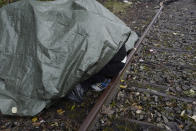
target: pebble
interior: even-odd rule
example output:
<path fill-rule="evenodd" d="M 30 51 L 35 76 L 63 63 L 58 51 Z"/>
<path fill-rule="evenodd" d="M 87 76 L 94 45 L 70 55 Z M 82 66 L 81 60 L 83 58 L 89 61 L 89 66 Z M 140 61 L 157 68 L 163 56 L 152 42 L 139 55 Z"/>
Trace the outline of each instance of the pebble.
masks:
<path fill-rule="evenodd" d="M 180 92 L 183 90 L 179 87 L 176 87 L 176 89 L 179 93 Z"/>
<path fill-rule="evenodd" d="M 168 121 L 168 119 L 164 116 L 162 114 L 162 117 L 165 123 L 169 122 Z"/>
<path fill-rule="evenodd" d="M 141 120 L 145 119 L 144 118 L 144 115 L 140 115 L 139 118 Z"/>
<path fill-rule="evenodd" d="M 160 118 L 161 116 L 161 115 L 158 111 L 157 114 Z"/>
<path fill-rule="evenodd" d="M 158 103 L 158 96 L 153 96 L 156 103 L 157 101 Z"/>
<path fill-rule="evenodd" d="M 157 117 L 156 120 L 156 122 L 160 122 L 161 121 L 161 117 Z"/>
<path fill-rule="evenodd" d="M 138 96 L 141 94 L 138 92 L 136 92 L 135 95 Z"/>
<path fill-rule="evenodd" d="M 101 123 L 104 124 L 105 123 L 104 120 L 101 119 Z"/>
<path fill-rule="evenodd" d="M 137 110 L 136 112 L 137 114 L 141 114 L 142 112 L 142 110 Z"/>
<path fill-rule="evenodd" d="M 144 60 L 143 59 L 139 59 L 139 62 L 144 62 Z"/>

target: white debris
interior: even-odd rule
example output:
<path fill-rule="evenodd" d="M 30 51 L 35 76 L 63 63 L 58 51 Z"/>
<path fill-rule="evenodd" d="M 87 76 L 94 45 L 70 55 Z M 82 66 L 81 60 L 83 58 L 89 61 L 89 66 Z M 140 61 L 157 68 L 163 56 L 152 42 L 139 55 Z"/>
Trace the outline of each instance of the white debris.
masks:
<path fill-rule="evenodd" d="M 143 59 L 139 59 L 139 62 L 144 62 L 144 60 Z"/>
<path fill-rule="evenodd" d="M 46 121 L 45 120 L 41 120 L 40 123 L 45 123 Z"/>
<path fill-rule="evenodd" d="M 133 3 L 127 0 L 123 0 L 124 3 L 128 4 L 132 4 Z"/>
<path fill-rule="evenodd" d="M 179 34 L 175 32 L 173 34 L 175 35 Z"/>
<path fill-rule="evenodd" d="M 138 92 L 136 92 L 136 96 L 139 96 L 141 94 Z"/>
<path fill-rule="evenodd" d="M 101 123 L 104 124 L 105 123 L 103 119 L 101 119 Z"/>
<path fill-rule="evenodd" d="M 125 63 L 126 63 L 127 59 L 127 56 L 120 62 Z"/>
<path fill-rule="evenodd" d="M 142 110 L 137 110 L 136 112 L 137 114 L 141 114 L 142 112 Z"/>
<path fill-rule="evenodd" d="M 151 52 L 154 52 L 154 50 L 152 49 L 148 50 Z"/>
<path fill-rule="evenodd" d="M 135 76 L 131 79 L 135 80 L 137 77 Z"/>
<path fill-rule="evenodd" d="M 144 66 L 140 66 L 140 69 L 143 70 L 146 68 Z"/>
<path fill-rule="evenodd" d="M 185 110 L 183 110 L 180 115 L 182 118 L 184 116 L 185 112 Z"/>

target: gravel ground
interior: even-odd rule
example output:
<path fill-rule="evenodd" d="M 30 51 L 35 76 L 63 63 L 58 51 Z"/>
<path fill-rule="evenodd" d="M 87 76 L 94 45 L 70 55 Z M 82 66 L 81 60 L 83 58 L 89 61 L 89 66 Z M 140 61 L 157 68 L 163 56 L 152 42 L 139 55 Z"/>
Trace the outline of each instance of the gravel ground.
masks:
<path fill-rule="evenodd" d="M 164 130 L 178 131 L 182 130 L 189 131 L 196 131 L 196 35 L 196 2 L 193 0 L 182 0 L 169 4 L 171 5 L 166 6 L 161 16 L 150 31 L 148 35 L 144 40 L 142 49 L 135 55 L 126 80 L 122 80 L 120 88 L 117 97 L 113 100 L 109 106 L 103 106 L 101 113 L 101 117 L 97 123 L 97 130 L 117 130 L 136 131 L 143 130 L 147 131 Z M 142 20 L 139 18 L 131 22 L 130 26 L 140 34 L 144 29 L 138 29 L 138 25 L 145 28 L 146 26 L 145 22 L 142 21 L 149 17 L 143 15 L 139 17 L 146 17 Z M 154 11 L 152 7 L 150 11 Z M 141 23 L 135 25 L 133 23 Z"/>
<path fill-rule="evenodd" d="M 120 90 L 116 99 L 108 106 L 104 106 L 102 112 L 102 117 L 98 123 L 98 130 L 111 130 L 112 128 L 115 130 L 130 130 L 130 126 L 137 131 L 143 128 L 150 127 L 153 131 L 161 129 L 158 127 L 170 127 L 171 125 L 175 128 L 190 129 L 192 125 L 193 131 L 195 128 L 195 123 L 192 118 L 196 113 L 194 102 L 195 96 L 194 92 L 196 83 L 195 78 L 196 77 L 195 70 L 196 65 L 195 50 L 195 25 L 194 21 L 195 10 L 193 7 L 196 5 L 190 0 L 181 0 L 183 1 L 173 3 L 165 9 L 159 20 L 153 28 L 148 36 L 145 40 L 143 49 L 141 50 L 141 54 L 136 54 L 132 66 L 130 67 L 128 80 L 122 81 L 122 84 L 128 87 Z M 77 130 L 79 126 L 94 104 L 100 94 L 88 90 L 83 102 L 79 104 L 71 102 L 64 98 L 60 100 L 50 107 L 34 117 L 18 117 L 4 116 L 0 115 L 0 131 L 48 131 Z M 157 11 L 160 0 L 132 0 L 128 3 L 120 3 L 116 1 L 104 0 L 103 4 L 111 10 L 125 22 L 135 31 L 136 31 L 140 36 Z M 174 123 L 167 123 L 169 122 L 176 122 Z"/>

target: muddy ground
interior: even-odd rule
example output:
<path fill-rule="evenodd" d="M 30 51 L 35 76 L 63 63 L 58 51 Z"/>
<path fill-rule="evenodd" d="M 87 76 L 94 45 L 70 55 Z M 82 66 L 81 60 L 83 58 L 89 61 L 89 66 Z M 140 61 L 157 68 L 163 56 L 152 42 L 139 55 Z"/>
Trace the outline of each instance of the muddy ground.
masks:
<path fill-rule="evenodd" d="M 178 131 L 182 130 L 187 131 L 196 131 L 196 54 L 196 2 L 193 0 L 182 0 L 172 3 L 165 7 L 160 17 L 152 28 L 142 44 L 142 49 L 136 54 L 129 70 L 129 73 L 126 80 L 122 80 L 120 88 L 117 97 L 113 100 L 109 106 L 104 106 L 101 112 L 102 116 L 97 123 L 97 127 L 96 130 L 113 131 L 125 130 L 126 131 L 147 131 L 165 130 Z M 140 34 L 144 30 L 136 26 L 144 27 L 146 26 L 145 22 L 146 15 L 148 15 L 147 10 L 144 10 L 145 15 L 141 15 L 138 19 L 132 19 L 124 18 L 131 28 L 135 30 Z M 154 11 L 150 6 L 150 12 Z M 140 19 L 141 16 L 144 19 Z"/>
<path fill-rule="evenodd" d="M 179 129 L 190 130 L 191 128 L 196 131 L 193 117 L 196 113 L 194 100 L 195 100 L 196 73 L 195 70 L 196 66 L 195 39 L 195 4 L 194 0 L 180 0 L 182 1 L 172 3 L 171 5 L 167 6 L 159 19 L 143 43 L 144 47 L 142 48 L 141 53 L 136 54 L 132 66 L 130 67 L 128 79 L 122 82 L 124 89 L 120 89 L 118 95 L 110 105 L 103 108 L 102 112 L 102 118 L 98 121 L 96 130 L 126 130 L 128 131 L 133 129 L 138 130 L 142 130 L 143 127 L 149 127 L 154 129 L 159 127 L 168 128 L 172 125 Z M 56 131 L 69 130 L 77 130 L 79 126 L 94 104 L 101 93 L 98 94 L 89 90 L 85 95 L 84 102 L 80 103 L 81 104 L 71 102 L 65 98 L 60 100 L 50 107 L 34 117 L 12 117 L 0 115 L 0 130 L 9 131 L 11 130 L 16 131 L 43 131 L 52 130 Z M 130 2 L 126 3 L 108 0 L 100 0 L 104 5 L 118 16 L 140 36 L 152 19 L 159 7 L 159 2 L 162 0 L 130 0 Z M 165 95 L 170 95 L 174 97 L 165 97 Z M 131 123 L 137 123 L 141 122 L 137 125 Z M 174 123 L 169 123 L 167 122 L 176 122 Z M 182 100 L 179 98 L 185 98 Z"/>

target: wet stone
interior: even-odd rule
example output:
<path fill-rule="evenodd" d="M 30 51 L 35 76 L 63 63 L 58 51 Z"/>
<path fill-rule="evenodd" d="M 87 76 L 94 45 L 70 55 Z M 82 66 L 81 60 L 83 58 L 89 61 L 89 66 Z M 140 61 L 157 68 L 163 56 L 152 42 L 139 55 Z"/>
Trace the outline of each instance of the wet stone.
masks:
<path fill-rule="evenodd" d="M 179 93 L 180 92 L 183 90 L 179 87 L 176 87 L 176 89 Z"/>

